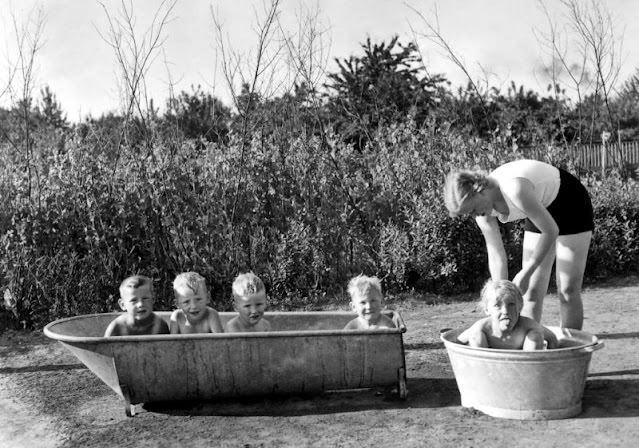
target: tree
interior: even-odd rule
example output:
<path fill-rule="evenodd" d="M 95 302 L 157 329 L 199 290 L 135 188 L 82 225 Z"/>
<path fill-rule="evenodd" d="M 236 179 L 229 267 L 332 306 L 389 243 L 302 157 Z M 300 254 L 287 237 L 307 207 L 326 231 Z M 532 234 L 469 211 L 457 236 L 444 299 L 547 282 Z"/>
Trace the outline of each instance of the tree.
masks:
<path fill-rule="evenodd" d="M 177 97 L 168 100 L 166 113 L 164 118 L 170 123 L 174 124 L 187 139 L 203 139 L 209 142 L 224 142 L 228 136 L 231 117 L 231 111 L 220 100 L 209 93 L 205 93 L 199 85 L 193 88 L 191 93 L 182 91 Z"/>
<path fill-rule="evenodd" d="M 361 46 L 364 52 L 364 56 L 352 56 L 342 60 L 336 59 L 339 69 L 338 73 L 329 73 L 327 85 L 331 114 L 336 117 L 336 128 L 348 142 L 355 144 L 358 149 L 363 149 L 371 134 L 381 125 L 401 121 L 410 118 L 420 125 L 425 122 L 432 110 L 439 102 L 446 79 L 441 75 L 429 76 L 426 72 L 416 45 L 413 41 L 403 46 L 395 35 L 389 43 L 372 44 L 370 38 Z"/>
<path fill-rule="evenodd" d="M 68 122 L 59 102 L 57 100 L 55 96 L 48 86 L 46 86 L 40 90 L 41 96 L 39 112 L 46 123 L 54 128 L 59 128 L 63 129 L 68 127 Z"/>

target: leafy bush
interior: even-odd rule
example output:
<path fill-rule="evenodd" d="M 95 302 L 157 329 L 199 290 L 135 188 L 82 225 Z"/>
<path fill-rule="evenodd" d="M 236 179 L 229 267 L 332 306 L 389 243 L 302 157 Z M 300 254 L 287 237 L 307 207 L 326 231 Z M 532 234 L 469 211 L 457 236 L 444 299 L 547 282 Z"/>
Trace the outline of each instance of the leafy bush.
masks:
<path fill-rule="evenodd" d="M 489 168 L 527 155 L 497 143 L 487 143 L 431 127 L 417 128 L 410 123 L 380 129 L 365 151 L 356 150 L 334 138 L 300 137 L 285 144 L 275 136 L 256 135 L 248 142 L 231 133 L 225 142 L 155 139 L 150 145 L 123 145 L 115 140 L 98 138 L 102 131 L 85 124 L 81 135 L 67 137 L 63 146 L 39 144 L 30 162 L 31 171 L 24 169 L 24 158 L 9 146 L 0 146 L 5 163 L 0 169 L 0 258 L 1 288 L 16 297 L 15 313 L 26 326 L 40 326 L 57 317 L 117 309 L 118 282 L 135 272 L 148 275 L 156 279 L 157 309 L 172 309 L 171 281 L 178 272 L 195 269 L 207 278 L 215 308 L 230 310 L 230 284 L 238 272 L 251 269 L 265 280 L 273 308 L 310 307 L 331 295 L 342 296 L 347 279 L 361 272 L 380 276 L 389 292 L 415 291 L 443 293 L 476 290 L 488 275 L 484 242 L 471 218 L 449 218 L 441 200 L 442 178 L 453 167 Z M 639 255 L 637 187 L 614 178 L 590 184 L 596 211 L 597 225 L 586 274 L 594 279 L 636 270 Z M 516 270 L 521 256 L 521 227 L 516 223 L 501 227 L 512 271 Z M 543 154 L 546 160 L 572 168 L 559 150 L 548 147 Z"/>

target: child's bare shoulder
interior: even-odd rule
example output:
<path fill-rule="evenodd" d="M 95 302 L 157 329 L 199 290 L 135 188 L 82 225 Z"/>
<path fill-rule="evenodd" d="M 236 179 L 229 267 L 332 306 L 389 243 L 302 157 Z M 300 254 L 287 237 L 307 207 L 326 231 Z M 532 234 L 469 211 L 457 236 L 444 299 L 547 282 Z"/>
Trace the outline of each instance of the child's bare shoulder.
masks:
<path fill-rule="evenodd" d="M 228 332 L 237 332 L 242 330 L 239 327 L 239 318 L 236 316 L 231 319 L 226 323 L 225 330 Z"/>
<path fill-rule="evenodd" d="M 126 314 L 122 314 L 111 321 L 107 327 L 104 335 L 105 337 L 114 336 L 120 336 L 128 334 L 126 319 L 127 318 Z"/>
<path fill-rule="evenodd" d="M 222 324 L 219 314 L 216 310 L 211 307 L 207 307 L 207 320 L 210 332 L 217 333 L 224 332 L 224 327 Z"/>
<path fill-rule="evenodd" d="M 266 319 L 262 318 L 256 327 L 256 330 L 259 331 L 270 331 L 271 329 L 271 322 Z"/>
<path fill-rule="evenodd" d="M 344 328 L 346 330 L 354 330 L 359 329 L 359 322 L 358 318 L 354 318 L 345 325 Z"/>
<path fill-rule="evenodd" d="M 162 317 L 155 313 L 153 313 L 154 318 L 154 322 L 152 328 L 152 334 L 169 334 L 170 332 L 169 326 L 165 320 Z"/>

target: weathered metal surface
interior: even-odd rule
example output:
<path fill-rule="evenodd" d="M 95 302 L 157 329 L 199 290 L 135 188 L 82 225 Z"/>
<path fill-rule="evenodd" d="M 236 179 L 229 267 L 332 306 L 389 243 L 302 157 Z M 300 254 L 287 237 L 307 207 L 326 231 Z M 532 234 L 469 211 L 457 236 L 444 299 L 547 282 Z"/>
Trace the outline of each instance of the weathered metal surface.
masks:
<path fill-rule="evenodd" d="M 355 314 L 343 312 L 274 312 L 264 315 L 272 324 L 273 331 L 261 333 L 242 333 L 135 336 L 103 338 L 107 326 L 119 313 L 113 313 L 79 316 L 55 321 L 46 326 L 44 332 L 48 337 L 58 340 L 73 353 L 102 380 L 129 403 L 181 400 L 206 400 L 218 397 L 227 397 L 278 394 L 311 394 L 330 390 L 392 386 L 405 391 L 405 363 L 402 334 L 406 331 L 400 314 L 391 313 L 398 328 L 367 331 L 346 331 L 342 329 Z M 219 313 L 224 324 L 236 313 Z M 170 312 L 157 312 L 162 317 L 168 320 Z"/>
<path fill-rule="evenodd" d="M 482 348 L 474 348 L 457 343 L 457 337 L 463 329 L 447 331 L 440 336 L 446 347 L 460 393 L 462 406 L 476 409 L 495 417 L 526 420 L 558 419 L 571 417 L 580 413 L 582 409 L 582 398 L 592 352 L 603 347 L 603 342 L 599 341 L 595 336 L 583 331 L 553 327 L 547 327 L 556 334 L 559 342 L 559 349 L 529 351 Z"/>

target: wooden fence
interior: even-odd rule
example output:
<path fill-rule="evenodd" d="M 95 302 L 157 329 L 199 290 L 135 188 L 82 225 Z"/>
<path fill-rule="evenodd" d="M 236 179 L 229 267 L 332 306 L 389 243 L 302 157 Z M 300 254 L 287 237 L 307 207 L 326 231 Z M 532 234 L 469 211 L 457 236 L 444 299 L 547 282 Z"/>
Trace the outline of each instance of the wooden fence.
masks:
<path fill-rule="evenodd" d="M 639 177 L 639 141 L 627 141 L 620 144 L 616 143 L 609 143 L 605 145 L 598 143 L 569 147 L 567 150 L 571 158 L 580 169 L 587 171 L 599 171 L 604 172 L 608 169 L 615 167 L 622 168 L 627 171 L 634 173 L 631 175 Z M 544 160 L 544 149 L 537 147 L 519 148 L 523 155 L 529 158 L 540 160 Z"/>
<path fill-rule="evenodd" d="M 583 169 L 592 170 L 604 170 L 610 167 L 620 166 L 620 162 L 625 166 L 635 166 L 639 165 L 639 141 L 627 141 L 620 144 L 616 143 L 609 143 L 604 145 L 600 143 L 581 146 L 570 150 L 577 165 Z"/>

